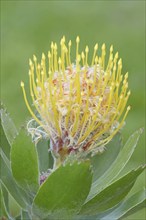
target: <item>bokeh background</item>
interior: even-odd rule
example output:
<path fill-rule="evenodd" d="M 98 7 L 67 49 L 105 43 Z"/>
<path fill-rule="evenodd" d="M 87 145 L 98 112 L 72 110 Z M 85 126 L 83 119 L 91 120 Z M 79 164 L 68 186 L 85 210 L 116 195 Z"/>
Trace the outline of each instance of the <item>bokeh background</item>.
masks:
<path fill-rule="evenodd" d="M 145 1 L 141 0 L 119 1 L 70 1 L 28 1 L 30 0 L 20 1 L 6 0 L 1 2 L 1 98 L 17 127 L 23 125 L 29 115 L 24 103 L 20 86 L 21 79 L 28 84 L 28 60 L 34 53 L 40 59 L 42 52 L 47 54 L 52 40 L 59 43 L 62 36 L 65 35 L 67 40 L 70 39 L 75 42 L 76 36 L 79 35 L 81 40 L 81 51 L 87 44 L 90 49 L 90 56 L 92 55 L 91 51 L 97 41 L 101 46 L 105 41 L 107 48 L 113 43 L 115 52 L 118 51 L 123 61 L 123 73 L 129 72 L 129 86 L 132 93 L 129 102 L 132 107 L 132 109 L 126 121 L 126 125 L 123 131 L 124 143 L 129 135 L 139 128 L 144 127 L 145 115 Z M 129 163 L 127 169 L 137 166 L 145 161 L 145 139 L 144 132 L 140 140 L 136 150 Z M 143 209 L 130 217 L 125 219 L 144 219 L 145 215 L 145 210 Z M 135 185 L 134 191 L 137 191 L 145 182 L 144 178 L 146 174 L 142 174 Z"/>

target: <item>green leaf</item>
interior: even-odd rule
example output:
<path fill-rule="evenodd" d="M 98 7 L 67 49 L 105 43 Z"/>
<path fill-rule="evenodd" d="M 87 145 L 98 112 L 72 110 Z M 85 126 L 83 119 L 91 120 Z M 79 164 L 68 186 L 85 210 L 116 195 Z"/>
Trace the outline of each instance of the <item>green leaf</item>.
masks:
<path fill-rule="evenodd" d="M 21 220 L 31 220 L 30 216 L 29 216 L 28 212 L 27 212 L 23 210 L 22 209 L 21 216 Z"/>
<path fill-rule="evenodd" d="M 18 186 L 15 182 L 13 178 L 10 170 L 5 162 L 2 158 L 1 156 L 0 158 L 1 167 L 0 171 L 1 171 L 0 175 L 2 184 L 6 187 L 7 190 L 20 206 L 24 209 L 26 209 L 27 205 L 31 203 L 30 202 L 29 198 L 25 192 L 20 188 Z"/>
<path fill-rule="evenodd" d="M 54 159 L 51 153 L 51 151 L 49 151 L 49 169 L 53 169 L 54 161 Z"/>
<path fill-rule="evenodd" d="M 129 173 L 113 183 L 106 188 L 93 198 L 91 200 L 84 204 L 80 212 L 81 214 L 90 215 L 94 215 L 98 213 L 103 212 L 113 207 L 123 200 L 125 196 L 126 196 L 133 186 L 137 178 L 142 172 L 146 167 L 144 165 L 142 168 L 142 166 L 134 170 L 130 171 Z"/>
<path fill-rule="evenodd" d="M 8 193 L 5 187 L 1 184 L 0 183 L 1 191 L 2 195 L 5 208 L 5 209 L 8 214 L 9 210 L 9 200 Z"/>
<path fill-rule="evenodd" d="M 120 219 L 121 219 L 130 215 L 138 211 L 144 207 L 145 206 L 146 198 L 146 190 L 144 189 L 141 190 L 133 195 L 129 198 L 126 199 L 115 208 L 110 211 L 106 214 L 102 214 L 97 217 L 96 215 L 95 219 L 107 220 Z"/>
<path fill-rule="evenodd" d="M 5 195 L 7 194 L 3 191 L 2 190 L 2 184 L 0 184 L 0 219 L 1 219 L 5 217 L 9 218 L 7 217 L 9 217 L 8 210 L 8 195 Z"/>
<path fill-rule="evenodd" d="M 30 137 L 27 136 L 25 131 L 23 130 L 21 130 L 19 134 L 15 140 L 12 146 L 11 151 L 11 166 L 13 175 L 17 183 L 24 189 L 32 194 L 32 195 L 38 190 L 39 186 L 39 177 L 38 162 L 38 158 L 36 149 L 34 145 L 31 141 Z"/>
<path fill-rule="evenodd" d="M 14 139 L 17 135 L 18 133 L 16 128 L 12 120 L 6 112 L 6 111 L 7 110 L 1 109 L 1 120 L 2 128 L 2 132 L 4 132 L 6 137 L 9 144 L 12 145 Z"/>
<path fill-rule="evenodd" d="M 6 155 L 5 154 L 1 148 L 0 150 L 0 154 L 2 158 L 6 164 L 9 169 L 10 169 L 10 162 Z"/>
<path fill-rule="evenodd" d="M 15 220 L 22 220 L 21 217 L 21 215 L 20 215 L 16 217 Z"/>
<path fill-rule="evenodd" d="M 50 151 L 49 153 L 48 151 L 49 147 L 48 146 L 48 141 L 44 140 L 40 140 L 37 144 L 37 149 L 39 161 L 39 169 L 40 173 L 43 172 L 47 171 L 49 168 L 49 161 L 50 163 L 49 158 L 50 160 L 49 156 Z"/>
<path fill-rule="evenodd" d="M 92 184 L 91 190 L 89 195 L 87 199 L 88 202 L 91 198 L 92 198 L 110 183 L 111 183 L 114 178 L 121 172 L 131 157 L 135 149 L 138 142 L 140 136 L 142 132 L 142 129 L 141 129 L 137 131 L 132 135 L 130 137 L 123 148 L 122 149 L 114 162 L 106 172 L 98 179 Z"/>
<path fill-rule="evenodd" d="M 1 122 L 0 129 L 0 136 L 1 138 L 0 147 L 4 152 L 7 156 L 9 159 L 10 157 L 10 144 L 9 144 L 5 134 L 4 131 L 1 120 L 0 121 Z"/>
<path fill-rule="evenodd" d="M 86 161 L 79 164 L 75 162 L 72 166 L 68 164 L 64 166 L 61 166 L 51 174 L 40 188 L 40 189 L 34 200 L 33 209 L 34 214 L 35 214 L 43 218 L 48 217 L 46 216 L 51 216 L 50 220 L 51 219 L 59 217 L 63 219 L 70 219 L 71 216 L 75 214 L 79 211 L 87 196 L 89 192 L 92 180 L 92 175 L 89 161 Z"/>
<path fill-rule="evenodd" d="M 49 153 L 49 169 L 53 169 L 54 163 L 54 159 L 51 152 L 50 147 L 51 149 L 51 143 L 49 139 L 48 143 Z"/>
<path fill-rule="evenodd" d="M 19 205 L 11 195 L 9 193 L 9 212 L 14 219 L 16 218 L 16 216 L 20 215 L 21 209 L 21 207 Z"/>
<path fill-rule="evenodd" d="M 106 147 L 105 151 L 101 154 L 98 154 L 91 158 L 91 163 L 93 167 L 93 182 L 102 176 L 109 168 L 113 162 L 114 162 L 118 155 L 120 151 L 122 146 L 121 135 L 119 132 L 110 142 Z"/>

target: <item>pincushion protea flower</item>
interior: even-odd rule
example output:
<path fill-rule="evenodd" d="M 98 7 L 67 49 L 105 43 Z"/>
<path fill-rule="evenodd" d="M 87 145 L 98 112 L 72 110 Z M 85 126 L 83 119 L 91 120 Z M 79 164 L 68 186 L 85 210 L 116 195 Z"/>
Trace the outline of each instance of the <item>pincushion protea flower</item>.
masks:
<path fill-rule="evenodd" d="M 93 154 L 103 151 L 104 147 L 122 127 L 126 117 L 130 109 L 130 106 L 126 107 L 130 92 L 128 89 L 128 72 L 123 77 L 122 70 L 122 60 L 117 58 L 119 53 L 113 54 L 113 46 L 110 47 L 109 58 L 106 65 L 105 57 L 106 53 L 105 44 L 102 45 L 100 57 L 97 54 L 98 44 L 95 45 L 91 64 L 90 65 L 88 57 L 89 53 L 89 49 L 87 45 L 84 52 L 79 53 L 79 37 L 76 38 L 76 56 L 75 63 L 71 63 L 71 40 L 66 46 L 65 37 L 63 37 L 60 42 L 61 48 L 61 53 L 59 58 L 58 53 L 57 44 L 52 42 L 51 45 L 51 49 L 48 53 L 48 63 L 44 54 L 42 54 L 41 64 L 37 63 L 37 58 L 33 55 L 33 61 L 29 61 L 30 68 L 29 72 L 30 88 L 30 92 L 34 108 L 36 109 L 36 113 L 33 111 L 28 102 L 23 81 L 21 84 L 26 105 L 33 118 L 28 124 L 28 130 L 33 135 L 37 136 L 44 135 L 50 138 L 51 144 L 51 149 L 54 155 L 62 160 L 65 160 L 67 155 L 76 155 L 78 158 L 86 156 L 90 153 Z M 36 122 L 37 126 L 33 128 L 34 121 Z"/>

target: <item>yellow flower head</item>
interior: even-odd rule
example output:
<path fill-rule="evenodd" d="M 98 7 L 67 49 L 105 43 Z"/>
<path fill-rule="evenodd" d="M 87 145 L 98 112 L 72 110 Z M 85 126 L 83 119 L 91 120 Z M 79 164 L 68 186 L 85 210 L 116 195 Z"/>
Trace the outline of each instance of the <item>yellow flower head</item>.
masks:
<path fill-rule="evenodd" d="M 124 76 L 121 72 L 122 68 L 122 60 L 117 58 L 119 53 L 113 54 L 113 46 L 110 47 L 109 57 L 107 63 L 105 58 L 106 54 L 105 44 L 102 45 L 101 50 L 101 54 L 97 56 L 98 44 L 96 44 L 93 50 L 93 56 L 90 64 L 88 58 L 89 50 L 87 45 L 84 52 L 79 53 L 79 37 L 76 38 L 76 54 L 75 63 L 71 63 L 71 40 L 67 45 L 65 42 L 65 37 L 63 37 L 60 42 L 61 48 L 60 56 L 58 56 L 58 51 L 57 44 L 52 42 L 50 51 L 48 53 L 48 57 L 42 54 L 41 64 L 37 62 L 37 58 L 33 55 L 33 61 L 29 61 L 30 68 L 29 72 L 30 88 L 30 93 L 32 98 L 33 106 L 36 110 L 36 112 L 33 111 L 28 102 L 23 81 L 21 84 L 25 101 L 28 109 L 33 118 L 28 125 L 28 130 L 34 135 L 45 135 L 51 139 L 51 149 L 54 154 L 63 158 L 70 154 L 81 155 L 94 154 L 103 150 L 103 146 L 105 146 L 121 128 L 130 109 L 130 106 L 126 107 L 130 92 L 128 89 L 128 72 Z M 37 125 L 35 128 L 31 125 L 34 120 Z"/>

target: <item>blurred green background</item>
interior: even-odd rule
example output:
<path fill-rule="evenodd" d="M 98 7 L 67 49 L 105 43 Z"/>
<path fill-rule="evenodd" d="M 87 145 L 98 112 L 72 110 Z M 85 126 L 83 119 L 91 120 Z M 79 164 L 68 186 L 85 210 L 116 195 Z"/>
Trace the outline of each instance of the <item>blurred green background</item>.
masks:
<path fill-rule="evenodd" d="M 91 51 L 96 41 L 100 45 L 105 42 L 108 48 L 113 43 L 115 52 L 118 51 L 123 60 L 123 72 L 129 72 L 129 87 L 132 92 L 129 102 L 132 107 L 132 109 L 126 121 L 126 125 L 123 131 L 124 142 L 132 132 L 141 127 L 144 127 L 145 115 L 145 28 L 145 1 L 111 1 L 25 1 L 1 1 L 1 78 L 1 98 L 11 116 L 18 127 L 23 124 L 29 115 L 24 103 L 20 86 L 20 81 L 28 82 L 28 60 L 34 53 L 39 59 L 44 51 L 47 54 L 52 40 L 59 43 L 62 36 L 65 35 L 67 40 L 75 41 L 76 36 L 79 35 L 81 39 L 81 49 L 88 45 Z M 129 164 L 127 169 L 131 167 L 135 167 L 145 161 L 145 138 L 143 134 L 136 150 Z M 143 209 L 128 219 L 144 219 L 145 213 Z M 140 186 L 144 185 L 144 173 L 136 183 L 134 191 L 137 191 Z"/>

